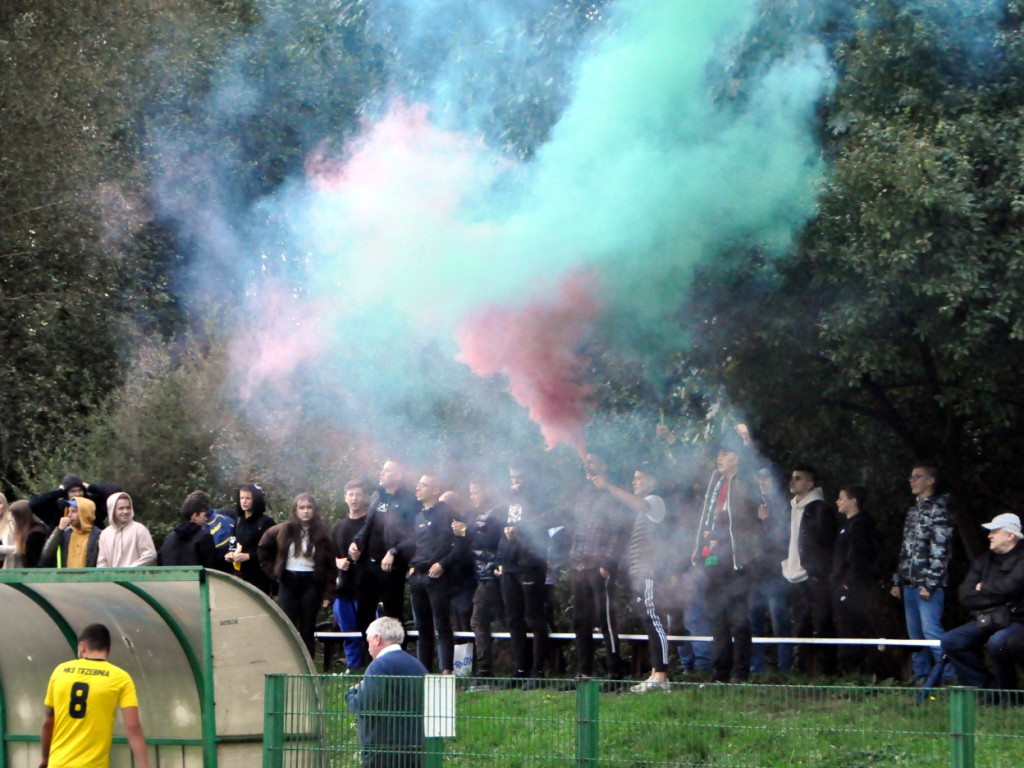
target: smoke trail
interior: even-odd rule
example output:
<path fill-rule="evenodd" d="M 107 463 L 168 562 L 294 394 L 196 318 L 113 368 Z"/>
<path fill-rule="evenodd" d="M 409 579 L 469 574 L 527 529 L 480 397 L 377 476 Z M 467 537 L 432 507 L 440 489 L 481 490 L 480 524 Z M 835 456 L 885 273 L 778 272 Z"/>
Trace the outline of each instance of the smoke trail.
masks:
<path fill-rule="evenodd" d="M 472 314 L 456 334 L 463 361 L 478 375 L 488 377 L 501 372 L 509 378 L 508 390 L 519 403 L 528 409 L 529 415 L 540 427 L 548 449 L 562 442 L 576 448 L 582 458 L 585 453 L 584 427 L 588 416 L 583 402 L 590 390 L 580 382 L 582 360 L 575 354 L 588 329 L 600 314 L 594 276 L 589 274 L 571 273 L 554 296 L 539 300 L 515 313 L 499 307 L 488 307 Z"/>
<path fill-rule="evenodd" d="M 242 260 L 250 300 L 237 335 L 236 360 L 250 360 L 243 395 L 257 397 L 266 383 L 301 390 L 305 398 L 332 402 L 331 417 L 343 430 L 370 431 L 398 412 L 420 416 L 438 396 L 477 400 L 485 390 L 456 362 L 456 336 L 465 362 L 481 375 L 505 374 L 512 394 L 539 424 L 549 446 L 560 440 L 581 447 L 587 390 L 574 349 L 599 315 L 595 287 L 601 285 L 603 315 L 626 353 L 642 357 L 672 343 L 669 316 L 683 297 L 694 264 L 724 245 L 746 240 L 781 248 L 813 211 L 815 190 L 823 171 L 812 132 L 814 107 L 832 78 L 819 47 L 807 47 L 771 65 L 746 87 L 747 98 L 727 104 L 716 99 L 709 76 L 753 21 L 753 2 L 709 4 L 693 0 L 621 0 L 604 6 L 605 18 L 585 37 L 577 26 L 546 48 L 532 35 L 558 2 L 391 0 L 373 3 L 369 32 L 383 34 L 396 62 L 412 66 L 391 72 L 392 89 L 375 97 L 388 105 L 378 120 L 368 119 L 338 153 L 336 136 L 307 154 L 304 178 L 297 177 L 241 216 L 231 217 L 236 204 L 167 189 L 167 204 L 195 215 L 191 236 L 211 253 L 212 278 L 241 252 L 259 256 Z M 518 415 L 508 404 L 493 403 L 488 429 L 505 433 Z M 508 144 L 517 118 L 530 126 L 512 151 Z M 454 44 L 437 31 L 462 14 Z M 545 101 L 540 97 L 551 72 L 564 73 Z M 198 174 L 201 165 L 168 151 L 176 164 Z M 568 72 L 559 57 L 567 53 L 565 39 L 578 53 Z M 273 261 L 274 283 L 258 276 Z M 531 98 L 514 110 L 516 90 Z M 282 311 L 288 292 L 296 299 L 292 311 Z M 545 291 L 559 283 L 564 289 L 553 297 Z M 203 177 L 204 190 L 217 182 Z"/>

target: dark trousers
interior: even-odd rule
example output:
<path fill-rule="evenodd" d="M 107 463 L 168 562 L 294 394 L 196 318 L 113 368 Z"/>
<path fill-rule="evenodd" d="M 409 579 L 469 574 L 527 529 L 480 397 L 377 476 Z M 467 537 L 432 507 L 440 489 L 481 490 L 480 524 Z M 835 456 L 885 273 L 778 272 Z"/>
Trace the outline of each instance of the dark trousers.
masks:
<path fill-rule="evenodd" d="M 707 591 L 707 612 L 712 634 L 712 680 L 718 682 L 741 682 L 748 680 L 752 645 L 748 600 L 748 578 L 744 573 L 724 566 L 706 566 L 708 574 Z"/>
<path fill-rule="evenodd" d="M 579 671 L 579 675 L 592 676 L 594 668 L 594 653 L 593 630 L 596 625 L 600 628 L 606 647 L 608 675 L 614 679 L 622 676 L 622 665 L 619 646 L 617 617 L 614 603 L 616 582 L 614 571 L 606 578 L 601 575 L 598 567 L 579 569 L 572 569 L 573 621 Z"/>
<path fill-rule="evenodd" d="M 643 591 L 634 593 L 634 608 L 636 615 L 640 616 L 648 636 L 648 649 L 651 666 L 655 672 L 666 672 L 669 658 L 669 651 L 666 628 L 666 614 L 657 603 L 655 583 L 654 578 L 646 578 L 643 583 Z"/>
<path fill-rule="evenodd" d="M 491 626 L 494 620 L 501 615 L 503 607 L 500 583 L 496 578 L 479 582 L 473 600 L 473 609 L 471 624 L 475 642 L 474 661 L 477 676 L 488 677 L 493 676 L 493 647 Z"/>
<path fill-rule="evenodd" d="M 1012 639 L 1024 637 L 1024 624 L 1011 624 L 1007 627 L 996 630 L 980 627 L 977 621 L 971 621 L 945 633 L 941 640 L 941 649 L 952 661 L 960 681 L 964 686 L 1016 689 L 1016 671 L 1014 657 L 1008 645 Z M 989 672 L 981 655 L 983 647 L 987 652 L 993 667 L 993 673 Z"/>
<path fill-rule="evenodd" d="M 835 634 L 833 627 L 831 610 L 832 596 L 827 579 L 811 577 L 795 585 L 796 589 L 790 600 L 794 611 L 793 631 L 795 637 L 834 638 Z M 800 672 L 831 675 L 835 673 L 836 665 L 836 651 L 834 645 L 802 645 L 797 648 L 797 666 Z"/>
<path fill-rule="evenodd" d="M 416 628 L 418 633 L 417 654 L 418 659 L 428 670 L 432 669 L 435 650 L 438 654 L 441 671 L 452 671 L 454 667 L 454 639 L 451 620 L 451 596 L 452 586 L 449 580 L 443 577 L 436 579 L 430 577 L 425 573 L 416 573 L 409 577 L 410 593 Z"/>
<path fill-rule="evenodd" d="M 456 587 L 452 597 L 453 626 L 455 631 L 464 632 L 472 631 L 472 616 L 474 608 L 474 598 L 477 588 L 476 576 L 462 574 L 466 581 L 461 585 Z"/>
<path fill-rule="evenodd" d="M 832 606 L 836 629 L 839 637 L 848 638 L 857 638 L 868 637 L 868 630 L 875 625 L 871 609 L 875 602 L 870 588 L 847 588 L 840 586 L 834 588 Z M 838 651 L 839 660 L 841 671 L 845 674 L 863 671 L 868 654 L 868 647 L 863 645 L 842 645 Z"/>
<path fill-rule="evenodd" d="M 279 584 L 278 605 L 296 628 L 312 658 L 315 653 L 315 635 L 317 614 L 322 603 L 323 591 L 315 584 L 312 572 L 300 572 L 284 571 Z"/>
<path fill-rule="evenodd" d="M 391 572 L 384 572 L 381 568 L 379 562 L 370 561 L 366 565 L 359 583 L 357 594 L 357 621 L 360 632 L 364 632 L 369 625 L 377 616 L 378 604 L 383 604 L 382 616 L 388 616 L 403 620 L 403 606 L 406 566 L 397 563 Z"/>
<path fill-rule="evenodd" d="M 505 573 L 501 576 L 501 592 L 504 608 L 505 622 L 510 634 L 515 675 L 522 676 L 531 671 L 535 674 L 542 674 L 547 655 L 548 633 L 545 617 L 545 588 L 543 572 Z M 532 649 L 527 637 L 528 630 L 533 633 Z"/>

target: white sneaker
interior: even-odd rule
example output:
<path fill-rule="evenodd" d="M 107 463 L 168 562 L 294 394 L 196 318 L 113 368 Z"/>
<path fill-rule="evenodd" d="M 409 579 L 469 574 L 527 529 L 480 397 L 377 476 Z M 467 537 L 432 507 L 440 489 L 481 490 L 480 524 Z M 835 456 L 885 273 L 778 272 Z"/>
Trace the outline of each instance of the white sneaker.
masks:
<path fill-rule="evenodd" d="M 630 691 L 634 693 L 644 693 L 652 691 L 659 691 L 671 692 L 671 687 L 670 682 L 658 680 L 647 680 L 630 687 Z"/>

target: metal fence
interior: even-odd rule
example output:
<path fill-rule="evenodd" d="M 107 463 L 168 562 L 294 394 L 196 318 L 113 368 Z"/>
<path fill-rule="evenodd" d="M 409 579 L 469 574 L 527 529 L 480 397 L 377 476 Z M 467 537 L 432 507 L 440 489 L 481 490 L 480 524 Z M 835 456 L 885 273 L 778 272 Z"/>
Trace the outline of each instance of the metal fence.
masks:
<path fill-rule="evenodd" d="M 423 767 L 459 766 L 478 768 L 653 768 L 672 766 L 863 768 L 870 766 L 1018 768 L 1024 749 L 1022 711 L 1007 700 L 992 701 L 974 689 L 938 688 L 923 696 L 921 689 L 902 687 L 839 687 L 673 683 L 670 690 L 639 693 L 597 681 L 545 680 L 539 688 L 523 689 L 521 681 L 495 680 L 487 687 L 449 678 L 450 693 L 435 693 L 428 678 L 425 709 L 442 713 L 427 725 L 422 762 Z M 356 767 L 363 765 L 355 716 L 347 710 L 346 695 L 358 676 L 267 676 L 264 768 L 291 766 Z M 404 761 L 381 759 L 377 766 L 405 766 Z M 449 694 L 454 699 L 454 711 L 444 712 Z"/>

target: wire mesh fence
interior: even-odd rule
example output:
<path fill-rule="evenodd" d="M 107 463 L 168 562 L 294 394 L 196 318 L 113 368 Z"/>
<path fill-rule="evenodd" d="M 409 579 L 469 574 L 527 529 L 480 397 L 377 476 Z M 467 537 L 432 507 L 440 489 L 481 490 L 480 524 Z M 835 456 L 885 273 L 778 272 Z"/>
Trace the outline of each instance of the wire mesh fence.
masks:
<path fill-rule="evenodd" d="M 549 768 L 562 767 L 657 768 L 675 766 L 862 768 L 870 766 L 1017 768 L 1024 750 L 1021 711 L 1014 698 L 958 688 L 938 688 L 922 696 L 919 688 L 688 683 L 671 683 L 668 689 L 634 693 L 629 686 L 598 681 L 446 680 L 436 686 L 430 677 L 414 696 L 423 698 L 413 708 L 390 697 L 378 700 L 375 711 L 356 713 L 349 710 L 348 695 L 358 676 L 272 676 L 267 678 L 264 767 L 317 766 L 396 768 L 455 766 L 479 768 Z M 359 718 L 363 718 L 364 742 L 368 718 L 377 717 L 376 728 L 402 729 L 392 720 L 422 716 L 423 749 L 377 743 L 360 747 Z"/>

